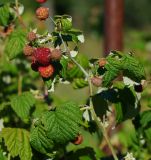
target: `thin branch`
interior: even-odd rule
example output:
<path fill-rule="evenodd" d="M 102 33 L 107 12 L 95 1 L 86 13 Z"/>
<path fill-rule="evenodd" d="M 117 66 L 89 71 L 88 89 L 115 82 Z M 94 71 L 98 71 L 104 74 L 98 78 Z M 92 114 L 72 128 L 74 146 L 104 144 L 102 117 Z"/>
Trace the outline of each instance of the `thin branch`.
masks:
<path fill-rule="evenodd" d="M 15 0 L 16 11 L 18 19 L 21 25 L 26 29 L 26 26 L 22 18 L 19 13 L 19 4 L 18 0 Z"/>
<path fill-rule="evenodd" d="M 55 26 L 56 24 L 52 17 L 49 16 L 50 20 L 54 23 Z"/>

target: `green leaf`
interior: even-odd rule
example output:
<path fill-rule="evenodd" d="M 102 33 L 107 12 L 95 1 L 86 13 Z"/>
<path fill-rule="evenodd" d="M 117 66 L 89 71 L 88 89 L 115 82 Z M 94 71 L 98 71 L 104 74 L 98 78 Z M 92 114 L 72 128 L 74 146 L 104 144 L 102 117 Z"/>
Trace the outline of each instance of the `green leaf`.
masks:
<path fill-rule="evenodd" d="M 39 125 L 35 127 L 31 130 L 30 141 L 31 144 L 33 148 L 40 152 L 44 154 L 46 154 L 51 151 L 54 146 L 53 141 L 47 137 L 45 129 L 40 123 Z"/>
<path fill-rule="evenodd" d="M 75 65 L 72 61 L 68 59 L 62 58 L 61 62 L 62 66 L 62 70 L 61 73 L 63 78 L 69 80 L 67 79 L 72 80 L 75 78 L 80 78 L 84 77 L 84 76 L 83 72 L 79 69 L 79 67 Z M 85 55 L 79 54 L 78 55 L 76 58 L 76 60 L 83 68 L 87 69 L 89 67 L 89 63 L 88 59 Z M 71 64 L 71 67 L 69 67 L 69 64 Z"/>
<path fill-rule="evenodd" d="M 67 70 L 68 64 L 68 60 L 63 57 L 62 57 L 60 61 L 61 65 L 62 65 L 62 69 L 61 74 L 64 79 L 68 78 L 67 77 Z"/>
<path fill-rule="evenodd" d="M 75 29 L 72 28 L 71 30 L 68 31 L 68 33 L 72 37 L 72 41 L 77 44 L 79 42 L 83 43 L 84 42 L 84 36 L 83 36 L 83 32 L 79 30 Z M 81 37 L 81 38 L 80 38 Z M 82 38 L 82 39 L 81 39 Z"/>
<path fill-rule="evenodd" d="M 151 140 L 151 128 L 146 128 L 148 129 L 143 130 L 145 135 L 145 138 L 148 144 L 148 148 L 150 148 Z"/>
<path fill-rule="evenodd" d="M 61 106 L 56 108 L 56 110 L 47 112 L 43 115 L 42 120 L 42 122 L 44 126 L 44 128 L 46 128 L 48 138 L 50 138 L 55 142 L 53 143 L 61 144 L 65 144 L 72 140 L 76 138 L 79 133 L 79 126 L 82 120 L 82 114 L 78 106 L 72 102 L 67 102 Z"/>
<path fill-rule="evenodd" d="M 72 22 L 71 18 L 68 19 L 67 17 L 65 20 L 65 18 L 61 20 L 62 28 L 63 31 L 67 31 L 71 29 L 72 27 Z"/>
<path fill-rule="evenodd" d="M 0 7 L 0 25 L 5 26 L 7 26 L 9 23 L 10 14 L 9 7 L 8 5 L 3 5 L 1 6 Z"/>
<path fill-rule="evenodd" d="M 145 79 L 145 73 L 144 68 L 141 63 L 137 60 L 131 55 L 127 54 L 125 54 L 121 60 L 122 64 L 122 67 L 124 71 L 123 70 L 123 75 L 135 81 L 135 82 L 139 82 L 137 83 L 141 82 L 141 80 Z"/>
<path fill-rule="evenodd" d="M 118 77 L 122 68 L 121 69 L 121 64 L 119 60 L 118 59 L 114 57 L 115 56 L 111 54 L 111 55 L 108 56 L 106 60 L 107 60 L 107 64 L 105 65 L 105 69 L 107 70 L 104 75 L 103 78 L 102 85 L 105 87 L 109 87 L 112 83 L 113 80 Z"/>
<path fill-rule="evenodd" d="M 124 115 L 122 107 L 120 102 L 115 104 L 116 116 L 116 121 L 118 122 L 122 122 L 124 119 L 124 117 L 123 113 Z"/>
<path fill-rule="evenodd" d="M 144 126 L 144 128 L 151 124 L 151 110 L 146 110 L 148 111 L 144 111 L 141 115 L 141 120 L 140 121 L 143 128 Z"/>
<path fill-rule="evenodd" d="M 23 30 L 20 29 L 16 30 L 10 35 L 5 47 L 5 51 L 9 58 L 10 59 L 12 59 L 16 58 L 19 54 L 21 54 L 26 41 L 26 32 Z"/>
<path fill-rule="evenodd" d="M 115 68 L 110 66 L 112 68 L 110 70 L 106 71 L 103 77 L 102 86 L 105 87 L 109 87 L 112 83 L 112 82 L 119 74 L 119 70 Z"/>
<path fill-rule="evenodd" d="M 122 74 L 122 75 L 127 77 L 131 79 L 136 82 L 141 82 L 141 80 L 145 79 L 145 72 L 143 67 L 140 62 L 133 57 L 132 54 L 123 54 L 120 52 L 114 51 L 113 50 L 107 58 L 106 57 L 107 62 L 105 66 L 106 71 L 103 77 L 103 81 L 102 83 L 104 87 L 110 87 L 108 86 L 112 85 L 112 81 Z"/>
<path fill-rule="evenodd" d="M 25 92 L 20 95 L 14 96 L 16 97 L 11 98 L 11 104 L 12 108 L 21 119 L 25 119 L 29 117 L 27 116 L 29 116 L 31 107 L 35 104 L 35 99 L 33 95 L 29 92 Z"/>
<path fill-rule="evenodd" d="M 19 156 L 21 160 L 31 160 L 32 156 L 32 153 L 29 141 L 29 132 L 23 129 L 17 128 L 4 128 L 2 131 L 2 137 L 4 138 L 5 144 L 6 145 L 8 150 L 12 157 L 14 157 Z"/>
<path fill-rule="evenodd" d="M 41 115 L 45 112 L 48 111 L 48 104 L 44 103 L 46 102 L 41 102 L 37 101 L 39 102 L 35 104 L 35 109 L 33 113 L 32 114 L 33 118 L 37 118 L 42 116 Z"/>
<path fill-rule="evenodd" d="M 54 17 L 55 22 L 57 25 L 57 29 L 59 29 L 60 27 L 61 31 L 65 32 L 71 29 L 72 27 L 72 17 L 68 15 L 65 15 L 61 16 L 59 15 Z"/>

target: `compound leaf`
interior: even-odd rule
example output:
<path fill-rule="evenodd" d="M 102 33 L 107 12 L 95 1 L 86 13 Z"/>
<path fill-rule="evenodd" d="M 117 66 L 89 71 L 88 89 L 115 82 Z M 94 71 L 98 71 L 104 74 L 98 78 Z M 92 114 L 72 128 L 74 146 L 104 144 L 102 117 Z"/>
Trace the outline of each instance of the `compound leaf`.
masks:
<path fill-rule="evenodd" d="M 2 137 L 4 138 L 5 144 L 7 147 L 7 148 L 13 158 L 14 157 L 19 156 L 21 160 L 31 160 L 32 156 L 32 153 L 29 141 L 29 132 L 24 129 L 16 128 L 4 128 L 2 131 Z"/>

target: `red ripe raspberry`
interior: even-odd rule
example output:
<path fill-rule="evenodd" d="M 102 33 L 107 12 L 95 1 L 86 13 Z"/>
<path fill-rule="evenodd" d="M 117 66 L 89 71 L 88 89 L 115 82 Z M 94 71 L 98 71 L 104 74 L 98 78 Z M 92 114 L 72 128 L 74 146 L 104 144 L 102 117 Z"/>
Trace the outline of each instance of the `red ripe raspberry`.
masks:
<path fill-rule="evenodd" d="M 60 60 L 62 55 L 61 50 L 59 49 L 55 49 L 51 51 L 51 55 L 50 58 L 53 60 Z"/>
<path fill-rule="evenodd" d="M 39 48 L 35 49 L 34 53 L 34 57 L 36 61 L 40 64 L 45 66 L 49 65 L 50 61 L 50 58 L 51 52 L 49 48 L 47 48 L 41 47 L 43 48 Z"/>
<path fill-rule="evenodd" d="M 31 41 L 29 42 L 36 40 L 37 36 L 36 37 L 36 33 L 32 32 L 29 32 L 27 36 L 28 41 Z"/>
<path fill-rule="evenodd" d="M 97 87 L 101 86 L 102 82 L 102 79 L 98 77 L 93 77 L 91 80 L 92 84 Z"/>
<path fill-rule="evenodd" d="M 82 143 L 83 141 L 83 136 L 82 135 L 78 135 L 74 141 L 72 141 L 73 144 L 78 145 Z"/>
<path fill-rule="evenodd" d="M 106 63 L 106 59 L 105 58 L 101 58 L 99 61 L 99 65 L 100 67 L 104 67 Z"/>
<path fill-rule="evenodd" d="M 34 48 L 28 45 L 27 45 L 23 48 L 23 52 L 25 56 L 31 56 L 34 52 Z"/>
<path fill-rule="evenodd" d="M 44 3 L 48 0 L 35 0 L 40 3 Z"/>
<path fill-rule="evenodd" d="M 49 8 L 43 7 L 41 7 L 36 10 L 36 15 L 39 20 L 46 20 L 49 16 Z"/>
<path fill-rule="evenodd" d="M 39 65 L 36 60 L 33 59 L 31 65 L 32 70 L 36 72 L 38 71 Z"/>
<path fill-rule="evenodd" d="M 52 76 L 54 72 L 54 68 L 51 64 L 47 66 L 40 66 L 38 69 L 38 70 L 40 74 L 43 78 L 48 78 Z"/>

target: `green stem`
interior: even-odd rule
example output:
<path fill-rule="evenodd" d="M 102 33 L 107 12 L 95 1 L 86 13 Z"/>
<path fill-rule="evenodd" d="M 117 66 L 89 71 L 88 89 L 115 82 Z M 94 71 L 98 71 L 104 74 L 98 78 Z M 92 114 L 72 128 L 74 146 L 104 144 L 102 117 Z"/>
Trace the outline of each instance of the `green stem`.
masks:
<path fill-rule="evenodd" d="M 61 40 L 64 47 L 65 51 L 68 55 L 68 56 L 79 68 L 84 74 L 88 81 L 90 94 L 90 106 L 92 115 L 98 127 L 99 132 L 100 134 L 102 130 L 102 132 L 104 137 L 111 151 L 114 158 L 114 160 L 118 160 L 118 159 L 114 150 L 108 136 L 105 126 L 104 126 L 102 121 L 100 121 L 100 118 L 99 120 L 95 112 L 92 100 L 93 92 L 92 84 L 91 82 L 91 78 L 90 74 L 88 74 L 84 68 L 72 57 L 71 58 L 70 51 L 66 45 L 62 37 L 61 33 L 59 33 L 59 36 Z"/>

